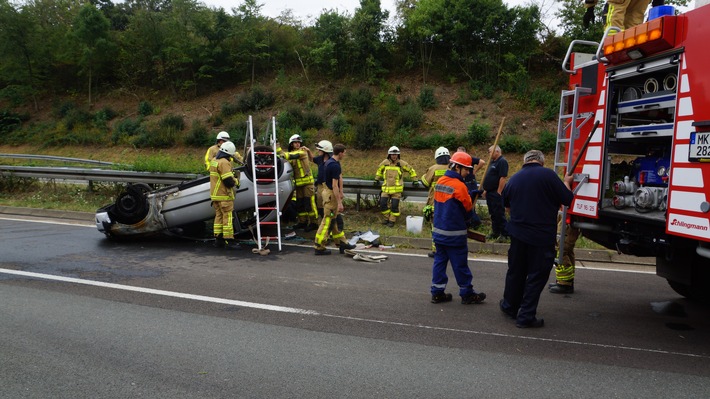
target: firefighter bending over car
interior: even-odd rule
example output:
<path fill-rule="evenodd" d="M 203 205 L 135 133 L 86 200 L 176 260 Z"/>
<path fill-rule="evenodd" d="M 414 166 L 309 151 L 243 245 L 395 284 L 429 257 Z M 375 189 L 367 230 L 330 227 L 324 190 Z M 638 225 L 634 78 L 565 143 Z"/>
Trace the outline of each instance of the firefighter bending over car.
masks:
<path fill-rule="evenodd" d="M 393 146 L 388 149 L 388 156 L 378 167 L 375 178 L 375 184 L 379 186 L 379 181 L 383 182 L 381 190 L 380 204 L 380 210 L 384 218 L 383 224 L 393 228 L 398 216 L 400 216 L 399 204 L 403 191 L 403 173 L 407 172 L 413 180 L 413 185 L 416 186 L 419 184 L 415 170 L 406 162 L 400 159 L 400 151 L 398 147 Z"/>
<path fill-rule="evenodd" d="M 288 147 L 288 152 L 281 152 L 280 155 L 284 157 L 293 166 L 295 186 L 295 203 L 298 220 L 297 224 L 292 227 L 295 229 L 305 229 L 305 231 L 310 231 L 317 228 L 317 221 L 318 217 L 316 205 L 314 178 L 310 168 L 310 163 L 313 158 L 310 150 L 306 147 L 302 145 L 302 136 L 295 134 L 290 137 Z"/>
<path fill-rule="evenodd" d="M 238 246 L 234 239 L 233 215 L 235 195 L 235 188 L 239 188 L 239 182 L 238 177 L 234 175 L 231 161 L 236 152 L 235 145 L 231 142 L 227 141 L 222 144 L 214 159 L 210 160 L 210 196 L 215 213 L 213 228 L 215 240 L 215 247 L 223 247 L 229 249 L 236 249 Z"/>
<path fill-rule="evenodd" d="M 205 154 L 204 161 L 207 171 L 211 170 L 210 169 L 210 163 L 215 157 L 220 149 L 221 145 L 226 142 L 230 142 L 230 136 L 225 130 L 217 134 L 216 140 L 216 144 L 208 148 Z M 240 154 L 235 150 L 233 158 L 240 163 L 243 163 L 243 160 Z"/>

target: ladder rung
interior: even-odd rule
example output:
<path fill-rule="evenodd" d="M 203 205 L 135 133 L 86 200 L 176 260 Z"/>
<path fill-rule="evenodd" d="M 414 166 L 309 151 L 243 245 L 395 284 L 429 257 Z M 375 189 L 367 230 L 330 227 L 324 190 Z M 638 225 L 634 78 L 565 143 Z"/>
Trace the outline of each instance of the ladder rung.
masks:
<path fill-rule="evenodd" d="M 276 165 L 257 165 L 254 167 L 259 168 L 272 168 Z"/>
<path fill-rule="evenodd" d="M 566 119 L 571 118 L 575 115 L 573 114 L 562 114 L 564 115 L 560 115 L 560 119 Z"/>
<path fill-rule="evenodd" d="M 558 138 L 557 141 L 559 143 L 567 143 L 571 141 L 569 138 Z"/>
<path fill-rule="evenodd" d="M 263 155 L 269 154 L 273 154 L 273 152 L 269 151 L 255 151 L 254 154 Z"/>
<path fill-rule="evenodd" d="M 277 194 L 275 193 L 257 193 L 257 195 L 262 196 L 274 196 Z"/>
<path fill-rule="evenodd" d="M 262 210 L 275 210 L 278 208 L 274 207 L 260 207 L 257 209 Z"/>
<path fill-rule="evenodd" d="M 266 239 L 279 239 L 279 237 L 277 236 L 262 236 L 261 238 L 263 242 Z"/>
<path fill-rule="evenodd" d="M 275 182 L 275 179 L 268 179 L 262 178 L 264 179 L 256 179 L 257 182 Z"/>
<path fill-rule="evenodd" d="M 279 222 L 270 222 L 266 221 L 263 221 L 259 222 L 259 224 L 264 225 L 275 225 Z"/>

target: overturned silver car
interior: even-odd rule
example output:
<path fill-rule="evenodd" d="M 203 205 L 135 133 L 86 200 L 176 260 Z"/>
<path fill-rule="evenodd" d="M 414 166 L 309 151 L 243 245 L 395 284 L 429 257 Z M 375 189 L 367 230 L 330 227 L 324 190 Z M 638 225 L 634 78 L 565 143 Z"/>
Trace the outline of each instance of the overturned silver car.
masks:
<path fill-rule="evenodd" d="M 193 236 L 206 226 L 206 221 L 214 218 L 215 212 L 211 205 L 209 176 L 155 190 L 143 183 L 131 184 L 119 195 L 114 203 L 100 208 L 96 214 L 96 228 L 108 237 L 121 237 L 147 235 L 166 232 L 176 234 Z M 274 183 L 266 180 L 274 178 L 274 169 L 265 165 L 274 165 L 273 153 L 264 155 L 263 151 L 270 151 L 270 147 L 256 147 L 255 163 L 257 167 L 251 164 L 250 153 L 245 158 L 248 162 L 243 166 L 235 168 L 235 174 L 239 173 L 240 186 L 236 191 L 234 205 L 234 234 L 246 231 L 256 223 L 255 200 L 255 181 L 258 186 L 258 193 L 273 192 Z M 275 221 L 279 214 L 278 210 L 283 210 L 288 203 L 294 188 L 292 180 L 293 171 L 290 164 L 276 156 L 278 181 L 279 203 L 276 207 L 276 196 L 258 196 L 259 207 L 271 207 L 276 209 L 259 211 L 260 221 Z"/>

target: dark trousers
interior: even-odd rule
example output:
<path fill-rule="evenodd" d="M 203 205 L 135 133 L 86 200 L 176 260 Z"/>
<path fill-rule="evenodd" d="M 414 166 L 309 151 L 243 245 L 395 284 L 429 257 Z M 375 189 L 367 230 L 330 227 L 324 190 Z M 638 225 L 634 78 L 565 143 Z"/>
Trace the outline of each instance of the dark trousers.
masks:
<path fill-rule="evenodd" d="M 472 274 L 467 262 L 468 252 L 468 248 L 466 245 L 462 246 L 449 246 L 435 243 L 436 251 L 433 266 L 431 291 L 432 295 L 444 292 L 448 281 L 448 277 L 446 271 L 448 262 L 450 261 L 455 278 L 459 287 L 459 293 L 461 297 L 473 293 L 472 280 Z"/>
<path fill-rule="evenodd" d="M 517 314 L 517 324 L 527 324 L 535 321 L 536 311 L 540 296 L 547 283 L 553 264 L 555 256 L 555 244 L 540 246 L 528 244 L 512 236 L 508 256 L 508 265 L 504 293 L 503 309 L 513 314 Z"/>
<path fill-rule="evenodd" d="M 501 236 L 499 235 L 507 236 L 505 210 L 502 197 L 497 191 L 486 191 L 486 201 L 492 224 L 492 235 L 495 236 Z"/>

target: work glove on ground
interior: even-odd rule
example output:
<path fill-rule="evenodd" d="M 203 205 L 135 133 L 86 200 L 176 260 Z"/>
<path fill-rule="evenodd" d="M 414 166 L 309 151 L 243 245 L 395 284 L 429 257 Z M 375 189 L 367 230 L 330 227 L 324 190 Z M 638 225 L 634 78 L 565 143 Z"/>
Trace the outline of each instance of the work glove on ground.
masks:
<path fill-rule="evenodd" d="M 594 22 L 594 7 L 590 7 L 589 9 L 588 7 L 583 17 L 583 27 L 585 28 L 589 28 L 590 24 Z M 657 1 L 659 0 L 655 0 L 653 1 Z"/>

